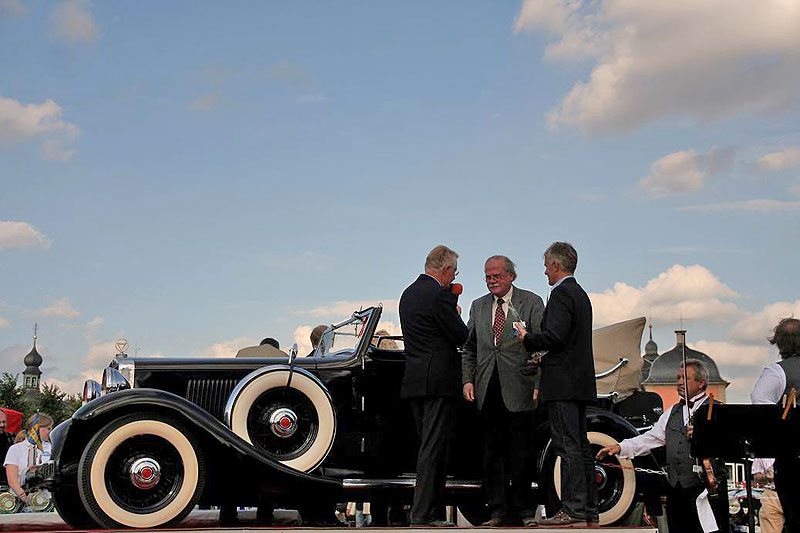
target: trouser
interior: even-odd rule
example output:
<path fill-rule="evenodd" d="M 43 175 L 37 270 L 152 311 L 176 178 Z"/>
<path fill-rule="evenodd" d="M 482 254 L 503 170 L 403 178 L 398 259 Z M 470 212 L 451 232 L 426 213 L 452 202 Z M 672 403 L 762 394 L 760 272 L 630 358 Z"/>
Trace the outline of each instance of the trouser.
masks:
<path fill-rule="evenodd" d="M 561 458 L 561 495 L 562 505 L 571 517 L 588 519 L 597 514 L 597 489 L 594 479 L 594 460 L 587 436 L 587 429 L 584 403 L 575 401 L 546 401 L 552 441 L 555 453 Z"/>
<path fill-rule="evenodd" d="M 791 533 L 800 533 L 800 459 L 789 457 L 777 457 L 774 465 L 775 471 L 775 482 L 776 488 L 784 514 L 784 518 L 787 530 Z"/>
<path fill-rule="evenodd" d="M 416 468 L 417 476 L 411 515 L 411 523 L 421 523 L 444 519 L 444 491 L 446 479 L 446 472 L 451 442 L 454 435 L 458 413 L 458 399 L 450 397 L 423 397 L 411 399 L 411 406 L 420 442 Z"/>
<path fill-rule="evenodd" d="M 784 519 L 784 515 L 778 495 L 775 490 L 766 488 L 760 500 L 761 508 L 759 512 L 759 520 L 762 533 L 780 533 L 783 531 Z"/>
<path fill-rule="evenodd" d="M 495 369 L 488 386 L 481 410 L 482 419 L 485 433 L 484 474 L 487 501 L 492 517 L 503 518 L 526 518 L 536 515 L 531 485 L 533 478 L 533 411 L 512 412 L 507 409 L 503 400 L 498 373 Z"/>
<path fill-rule="evenodd" d="M 703 533 L 697 511 L 696 498 L 706 488 L 701 485 L 694 487 L 686 488 L 679 486 L 669 488 L 667 492 L 667 501 L 666 505 L 668 529 L 672 533 Z M 728 503 L 726 492 L 722 489 L 718 495 L 709 499 L 719 533 L 728 533 L 729 527 Z"/>

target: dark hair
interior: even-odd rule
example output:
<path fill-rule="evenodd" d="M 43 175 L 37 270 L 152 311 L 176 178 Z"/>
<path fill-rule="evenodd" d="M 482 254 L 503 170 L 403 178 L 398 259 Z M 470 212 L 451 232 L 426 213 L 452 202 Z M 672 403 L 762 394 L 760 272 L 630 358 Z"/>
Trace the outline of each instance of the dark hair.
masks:
<path fill-rule="evenodd" d="M 574 273 L 576 269 L 578 260 L 577 252 L 571 244 L 566 242 L 553 242 L 547 249 L 544 254 L 544 258 L 548 263 L 553 262 L 558 262 L 563 270 L 570 273 Z"/>
<path fill-rule="evenodd" d="M 265 338 L 258 344 L 261 346 L 267 344 L 271 345 L 272 346 L 277 349 L 280 349 L 280 346 L 279 341 L 273 338 Z"/>
<path fill-rule="evenodd" d="M 773 336 L 769 340 L 770 344 L 777 345 L 780 355 L 784 359 L 794 356 L 800 355 L 800 320 L 791 317 L 781 319 L 777 326 L 773 329 Z"/>
<path fill-rule="evenodd" d="M 310 339 L 312 346 L 312 348 L 316 348 L 319 343 L 320 343 L 323 333 L 327 330 L 328 326 L 322 324 L 315 327 L 312 331 L 310 335 Z"/>

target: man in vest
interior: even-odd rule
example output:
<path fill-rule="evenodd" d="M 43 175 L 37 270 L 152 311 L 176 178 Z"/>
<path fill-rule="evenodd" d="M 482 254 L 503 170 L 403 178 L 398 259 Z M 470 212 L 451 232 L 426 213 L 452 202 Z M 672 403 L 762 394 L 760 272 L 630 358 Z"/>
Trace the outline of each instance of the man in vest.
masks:
<path fill-rule="evenodd" d="M 686 380 L 684 384 L 684 366 L 678 372 L 678 393 L 681 398 L 689 397 L 689 406 L 682 400 L 661 416 L 652 429 L 641 435 L 601 449 L 597 455 L 598 460 L 609 455 L 618 455 L 623 458 L 631 458 L 648 453 L 651 449 L 666 446 L 666 467 L 669 485 L 666 510 L 669 531 L 683 533 L 709 533 L 714 531 L 729 532 L 726 472 L 722 461 L 714 461 L 714 474 L 721 494 L 709 496 L 705 485 L 704 472 L 698 472 L 698 461 L 691 456 L 687 428 L 694 413 L 709 401 L 707 393 L 708 372 L 704 364 L 697 359 L 687 359 L 686 364 Z"/>
<path fill-rule="evenodd" d="M 773 337 L 769 339 L 770 343 L 777 346 L 782 360 L 764 368 L 751 394 L 751 401 L 755 404 L 780 404 L 784 395 L 794 388 L 800 391 L 800 320 L 793 318 L 783 318 L 775 328 Z M 776 488 L 784 513 L 785 523 L 790 533 L 800 533 L 800 459 L 796 455 L 776 458 L 774 466 Z"/>

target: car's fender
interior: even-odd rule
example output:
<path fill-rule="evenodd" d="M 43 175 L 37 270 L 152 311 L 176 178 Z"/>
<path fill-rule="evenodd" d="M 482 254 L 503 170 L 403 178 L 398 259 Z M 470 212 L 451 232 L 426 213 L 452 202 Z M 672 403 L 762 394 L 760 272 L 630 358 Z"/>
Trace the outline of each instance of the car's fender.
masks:
<path fill-rule="evenodd" d="M 84 405 L 74 413 L 71 420 L 55 431 L 52 458 L 61 477 L 69 477 L 73 472 L 86 445 L 93 435 L 113 419 L 132 412 L 154 412 L 167 415 L 183 421 L 204 445 L 214 449 L 215 462 L 239 464 L 248 473 L 268 472 L 270 475 L 253 475 L 262 480 L 269 480 L 270 489 L 282 491 L 309 489 L 316 493 L 341 491 L 341 485 L 339 481 L 294 470 L 267 456 L 239 437 L 209 413 L 181 397 L 171 393 L 155 389 L 128 389 L 103 396 Z"/>

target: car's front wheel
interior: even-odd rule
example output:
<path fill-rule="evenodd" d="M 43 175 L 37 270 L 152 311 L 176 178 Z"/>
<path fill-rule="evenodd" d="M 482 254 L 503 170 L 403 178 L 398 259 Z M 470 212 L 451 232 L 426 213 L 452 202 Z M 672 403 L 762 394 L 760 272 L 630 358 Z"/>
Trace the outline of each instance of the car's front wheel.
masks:
<path fill-rule="evenodd" d="M 195 440 L 186 426 L 175 419 L 156 413 L 139 413 L 124 416 L 109 423 L 91 439 L 81 457 L 78 472 L 78 486 L 82 502 L 93 519 L 102 526 L 109 528 L 130 527 L 137 528 L 158 527 L 179 522 L 191 511 L 202 493 L 205 479 L 205 467 L 201 449 L 193 444 Z"/>
<path fill-rule="evenodd" d="M 636 478 L 632 462 L 628 459 L 624 459 L 614 456 L 608 456 L 601 462 L 595 461 L 594 470 L 594 479 L 598 494 L 598 506 L 600 525 L 608 525 L 619 521 L 629 512 L 632 506 L 636 489 Z M 553 457 L 549 463 L 552 469 L 552 482 L 551 489 L 554 493 L 548 494 L 548 514 L 555 507 L 554 503 L 560 502 L 561 494 L 561 462 L 560 457 Z M 618 443 L 616 439 L 603 432 L 587 432 L 588 437 L 593 456 L 603 447 Z"/>

